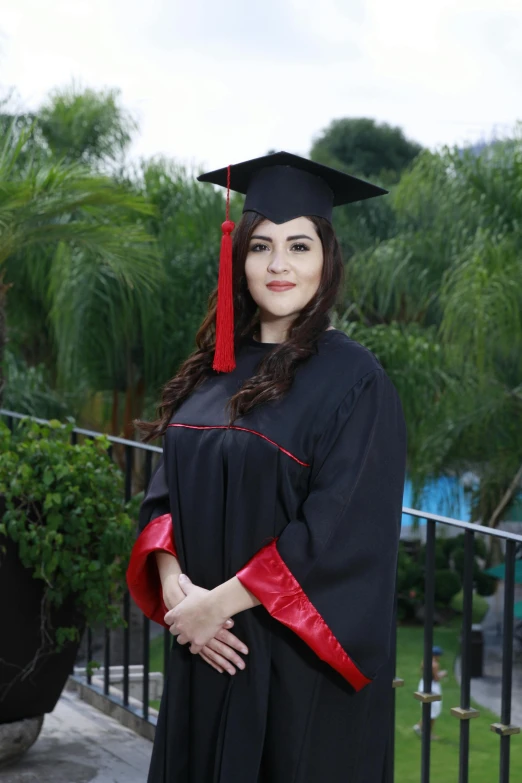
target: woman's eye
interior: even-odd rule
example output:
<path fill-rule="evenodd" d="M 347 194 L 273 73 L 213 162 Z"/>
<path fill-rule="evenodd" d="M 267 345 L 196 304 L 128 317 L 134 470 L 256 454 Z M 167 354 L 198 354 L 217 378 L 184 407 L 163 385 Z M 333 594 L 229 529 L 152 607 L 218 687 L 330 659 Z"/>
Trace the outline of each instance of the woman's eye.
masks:
<path fill-rule="evenodd" d="M 263 250 L 268 249 L 266 245 L 264 244 L 258 243 L 253 245 L 252 245 L 250 249 L 251 252 L 260 252 Z"/>
<path fill-rule="evenodd" d="M 291 249 L 296 251 L 299 252 L 304 252 L 309 250 L 309 248 L 306 244 L 302 243 L 297 243 L 293 245 L 292 245 Z"/>

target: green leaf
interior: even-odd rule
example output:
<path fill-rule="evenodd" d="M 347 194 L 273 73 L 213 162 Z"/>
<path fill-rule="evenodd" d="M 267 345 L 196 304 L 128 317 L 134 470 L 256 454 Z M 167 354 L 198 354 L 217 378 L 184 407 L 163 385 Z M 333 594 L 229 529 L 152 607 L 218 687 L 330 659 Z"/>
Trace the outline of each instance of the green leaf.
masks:
<path fill-rule="evenodd" d="M 42 479 L 45 486 L 49 487 L 54 481 L 55 477 L 53 472 L 51 468 L 49 467 L 45 467 Z"/>
<path fill-rule="evenodd" d="M 134 525 L 125 512 L 122 497 L 122 476 L 103 449 L 99 451 L 89 442 L 72 446 L 68 439 L 67 428 L 38 425 L 34 422 L 25 422 L 0 454 L 0 485 L 5 502 L 5 513 L 0 522 L 0 532 L 16 542 L 22 563 L 32 569 L 33 577 L 44 581 L 47 600 L 58 605 L 73 595 L 75 605 L 88 625 L 104 623 L 112 627 L 121 615 L 120 606 L 125 586 L 125 570 L 134 540 Z M 58 636 L 62 643 L 71 637 L 69 630 Z"/>

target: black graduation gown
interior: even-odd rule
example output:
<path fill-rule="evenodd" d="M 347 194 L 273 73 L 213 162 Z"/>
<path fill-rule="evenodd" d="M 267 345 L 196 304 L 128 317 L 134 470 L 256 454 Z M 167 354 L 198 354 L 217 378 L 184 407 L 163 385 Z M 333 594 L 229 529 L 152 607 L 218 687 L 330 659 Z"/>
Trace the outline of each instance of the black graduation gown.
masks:
<path fill-rule="evenodd" d="M 235 575 L 263 602 L 260 606 L 236 615 L 233 632 L 249 646 L 246 669 L 232 676 L 219 673 L 184 646 L 174 643 L 159 715 L 148 783 L 381 783 L 391 710 L 392 682 L 390 643 L 394 619 L 393 603 L 405 465 L 406 437 L 402 409 L 395 389 L 374 355 L 338 330 L 327 330 L 320 338 L 317 352 L 299 367 L 291 391 L 280 401 L 260 406 L 229 428 L 225 405 L 272 346 L 248 339 L 238 351 L 236 371 L 211 377 L 177 410 L 165 435 L 163 455 L 141 509 L 140 532 L 129 567 L 128 584 L 134 598 L 147 614 L 161 622 L 164 610 L 153 552 L 161 549 L 177 554 L 182 568 L 195 584 L 211 589 Z"/>

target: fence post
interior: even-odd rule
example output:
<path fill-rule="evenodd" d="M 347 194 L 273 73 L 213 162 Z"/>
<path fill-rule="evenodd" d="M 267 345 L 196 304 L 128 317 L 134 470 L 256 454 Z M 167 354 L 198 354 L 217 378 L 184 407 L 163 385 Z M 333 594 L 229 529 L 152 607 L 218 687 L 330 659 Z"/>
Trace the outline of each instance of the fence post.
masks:
<path fill-rule="evenodd" d="M 471 640 L 473 584 L 474 549 L 474 532 L 466 529 L 464 543 L 463 603 L 461 651 L 461 673 L 460 706 L 450 709 L 451 714 L 460 720 L 459 777 L 459 783 L 468 783 L 469 773 L 469 745 L 470 725 L 469 720 L 479 716 L 479 711 L 470 708 L 470 684 L 471 670 L 470 666 L 471 650 Z"/>
<path fill-rule="evenodd" d="M 424 645 L 423 668 L 423 691 L 415 692 L 414 697 L 422 703 L 422 735 L 421 758 L 421 783 L 429 783 L 430 779 L 431 721 L 431 702 L 442 700 L 439 694 L 432 694 L 432 659 L 433 637 L 435 573 L 435 520 L 426 519 L 425 585 L 424 616 Z"/>
<path fill-rule="evenodd" d="M 501 722 L 491 724 L 491 730 L 500 735 L 500 760 L 499 783 L 509 783 L 510 749 L 510 740 L 512 735 L 520 733 L 520 728 L 511 724 L 511 704 L 513 653 L 514 608 L 515 567 L 516 545 L 514 540 L 507 540 L 506 546 L 504 596 L 503 641 L 502 676 L 501 717 Z"/>

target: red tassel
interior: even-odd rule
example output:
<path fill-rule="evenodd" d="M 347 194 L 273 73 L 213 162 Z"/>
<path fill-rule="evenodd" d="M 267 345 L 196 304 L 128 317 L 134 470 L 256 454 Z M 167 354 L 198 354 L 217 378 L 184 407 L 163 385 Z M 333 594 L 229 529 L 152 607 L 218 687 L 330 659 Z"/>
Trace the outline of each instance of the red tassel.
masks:
<path fill-rule="evenodd" d="M 234 222 L 228 219 L 229 213 L 230 167 L 228 167 L 227 188 L 226 219 L 222 225 L 223 234 L 221 244 L 218 283 L 218 291 L 216 317 L 216 340 L 213 369 L 219 372 L 230 372 L 236 368 L 234 349 L 234 322 L 232 266 L 232 242 L 231 233 L 235 226 Z"/>

